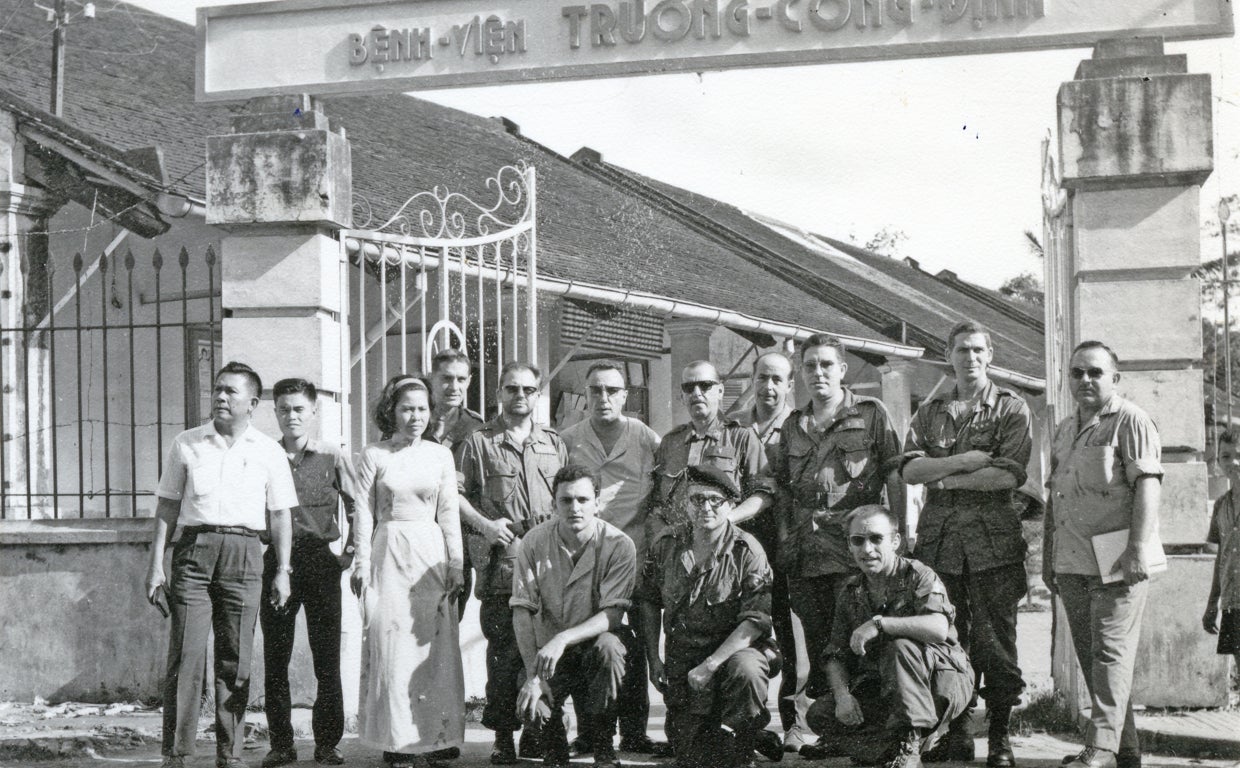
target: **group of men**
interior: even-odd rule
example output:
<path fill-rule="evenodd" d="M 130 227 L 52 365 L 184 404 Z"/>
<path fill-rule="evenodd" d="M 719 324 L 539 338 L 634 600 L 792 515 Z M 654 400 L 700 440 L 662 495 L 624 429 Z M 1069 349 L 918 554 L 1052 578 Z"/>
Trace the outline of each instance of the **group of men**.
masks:
<path fill-rule="evenodd" d="M 995 384 L 988 373 L 995 352 L 987 329 L 965 321 L 948 334 L 946 358 L 956 377 L 921 404 L 902 442 L 880 400 L 856 394 L 843 385 L 849 363 L 840 340 L 819 334 L 805 340 L 797 353 L 806 404 L 792 409 L 793 362 L 779 352 L 762 353 L 753 363 L 753 406 L 737 419 L 722 415 L 723 380 L 708 361 L 690 363 L 681 373 L 681 398 L 690 419 L 662 437 L 623 411 L 629 387 L 620 363 L 598 362 L 589 367 L 585 382 L 589 416 L 559 433 L 535 422 L 534 410 L 543 383 L 536 367 L 511 362 L 500 372 L 498 415 L 489 422 L 467 409 L 464 395 L 470 383 L 470 360 L 447 350 L 433 362 L 436 416 L 427 436 L 451 446 L 458 468 L 461 510 L 487 651 L 487 703 L 482 723 L 495 732 L 491 763 L 514 764 L 520 755 L 565 766 L 570 755 L 593 752 L 596 765 L 616 765 L 614 736 L 619 725 L 621 750 L 674 756 L 684 768 L 749 765 L 756 752 L 777 761 L 786 750 L 808 759 L 845 755 L 892 768 L 974 758 L 968 711 L 979 692 L 989 712 L 986 765 L 1015 766 L 1008 733 L 1012 709 L 1025 688 L 1016 657 L 1016 605 L 1026 592 L 1025 545 L 1014 491 L 1025 483 L 1032 444 L 1030 411 L 1018 394 Z M 1078 409 L 1057 428 L 1048 483 L 1043 578 L 1063 601 L 1094 706 L 1085 749 L 1063 762 L 1072 768 L 1137 768 L 1141 761 L 1129 701 L 1135 648 L 1155 540 L 1160 468 L 1157 431 L 1144 413 L 1116 393 L 1118 358 L 1101 342 L 1085 342 L 1072 355 L 1070 374 Z M 204 642 L 211 601 L 227 602 L 214 585 L 189 595 L 200 584 L 183 536 L 173 560 L 174 625 L 166 705 L 165 755 L 178 758 L 193 745 L 184 718 L 197 717 L 198 652 L 181 648 Z M 159 522 L 148 587 L 162 590 L 164 539 L 180 524 L 230 543 L 235 528 L 265 530 L 261 520 L 209 518 L 204 526 L 187 501 L 208 473 L 171 463 L 162 483 Z M 245 702 L 247 618 L 216 619 L 218 763 L 223 768 L 238 759 L 235 701 Z M 273 546 L 268 554 L 268 593 L 273 612 L 289 600 L 290 555 L 309 550 L 291 533 L 287 509 L 298 505 L 276 465 L 279 453 L 263 456 L 271 475 L 256 505 L 273 511 L 270 525 Z M 233 464 L 238 433 L 225 416 L 247 397 L 251 411 L 262 388 L 225 368 L 218 377 L 215 422 L 180 436 L 206 444 Z M 1116 569 L 1123 578 L 1104 581 L 1089 541 L 1093 535 L 1128 529 L 1128 543 Z M 651 742 L 647 684 L 664 694 L 669 744 Z M 324 725 L 315 711 L 316 760 L 333 765 L 339 728 Z M 274 722 L 286 722 L 287 653 L 282 657 L 284 688 L 268 666 L 269 717 L 277 699 Z M 766 730 L 768 680 L 781 675 L 779 706 L 784 736 Z M 273 725 L 271 766 L 293 760 L 291 733 Z M 926 499 L 914 528 L 905 513 L 907 485 L 926 487 Z M 193 544 L 192 557 L 250 557 L 248 532 L 237 555 Z M 572 697 L 580 725 L 570 745 L 562 709 Z M 218 511 L 239 491 L 221 487 Z M 220 655 L 221 636 L 241 652 Z M 326 706 L 322 720 L 339 719 L 338 706 Z"/>

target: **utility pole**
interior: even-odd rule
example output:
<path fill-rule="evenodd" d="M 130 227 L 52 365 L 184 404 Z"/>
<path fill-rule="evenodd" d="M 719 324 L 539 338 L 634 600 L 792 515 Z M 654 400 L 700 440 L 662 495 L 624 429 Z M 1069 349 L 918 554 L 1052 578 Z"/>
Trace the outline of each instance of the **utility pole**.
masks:
<path fill-rule="evenodd" d="M 51 79 L 51 112 L 57 117 L 63 117 L 65 60 L 66 29 L 67 23 L 66 0 L 55 0 L 54 5 L 53 57 Z"/>
<path fill-rule="evenodd" d="M 1225 198 L 1219 201 L 1218 210 L 1223 247 L 1222 264 L 1223 271 L 1224 345 L 1225 373 L 1224 377 L 1227 402 L 1227 429 L 1232 430 L 1233 405 L 1231 357 L 1231 350 L 1230 339 L 1231 335 L 1230 312 L 1230 290 L 1229 258 L 1227 243 L 1227 227 L 1231 212 L 1228 202 Z"/>

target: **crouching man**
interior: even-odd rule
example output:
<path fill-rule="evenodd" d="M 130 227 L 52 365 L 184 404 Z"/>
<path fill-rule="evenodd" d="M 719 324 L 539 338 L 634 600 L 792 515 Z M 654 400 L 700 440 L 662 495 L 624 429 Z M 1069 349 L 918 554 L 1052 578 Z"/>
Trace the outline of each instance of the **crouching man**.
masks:
<path fill-rule="evenodd" d="M 629 632 L 628 645 L 633 646 L 632 632 L 620 622 L 629 605 L 637 570 L 635 545 L 622 531 L 597 517 L 599 478 L 585 467 L 571 464 L 559 469 L 552 482 L 556 517 L 532 528 L 521 541 L 515 564 L 512 593 L 513 627 L 525 670 L 525 682 L 518 691 L 517 710 L 527 725 L 541 722 L 545 766 L 568 766 L 569 752 L 563 717 L 564 700 L 573 691 L 575 708 L 592 719 L 595 765 L 611 767 L 617 766 L 613 743 L 616 717 L 615 704 L 625 670 L 626 644 L 620 633 Z"/>
<path fill-rule="evenodd" d="M 635 596 L 639 605 L 650 678 L 663 695 L 667 710 L 665 726 L 681 768 L 725 768 L 748 765 L 756 749 L 773 761 L 783 757 L 779 736 L 763 729 L 771 718 L 766 704 L 769 678 L 779 672 L 780 660 L 772 634 L 770 613 L 772 574 L 763 551 L 754 538 L 729 522 L 729 513 L 741 494 L 734 480 L 721 469 L 703 464 L 686 468 L 688 523 L 666 528 L 651 544 Z M 660 657 L 660 626 L 666 635 L 666 661 Z"/>
<path fill-rule="evenodd" d="M 826 653 L 829 691 L 810 691 L 817 699 L 808 714 L 809 725 L 820 735 L 829 752 L 877 762 L 886 768 L 918 768 L 921 753 L 932 747 L 953 719 L 965 711 L 972 695 L 974 675 L 954 628 L 955 611 L 938 576 L 923 563 L 897 555 L 901 540 L 893 513 L 879 505 L 860 506 L 850 515 L 848 543 L 851 555 L 862 573 L 850 577 L 842 587 Z"/>

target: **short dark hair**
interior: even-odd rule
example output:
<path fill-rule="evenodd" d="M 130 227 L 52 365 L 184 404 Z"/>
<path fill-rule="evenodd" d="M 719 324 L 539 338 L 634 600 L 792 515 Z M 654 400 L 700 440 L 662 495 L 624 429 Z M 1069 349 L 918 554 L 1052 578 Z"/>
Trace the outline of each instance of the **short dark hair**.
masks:
<path fill-rule="evenodd" d="M 627 386 L 627 375 L 619 362 L 608 359 L 593 362 L 588 368 L 585 375 L 587 380 L 595 371 L 614 370 L 625 380 Z"/>
<path fill-rule="evenodd" d="M 843 342 L 837 337 L 833 335 L 821 333 L 815 333 L 804 340 L 799 351 L 799 358 L 802 362 L 807 350 L 814 347 L 830 347 L 836 350 L 840 361 L 844 361 L 846 356 L 846 351 Z"/>
<path fill-rule="evenodd" d="M 542 372 L 534 365 L 519 361 L 510 361 L 501 368 L 498 380 L 501 384 L 505 376 L 512 372 L 527 371 L 531 373 L 540 384 L 542 377 Z"/>
<path fill-rule="evenodd" d="M 853 523 L 858 520 L 873 516 L 882 516 L 887 518 L 894 532 L 899 533 L 901 528 L 900 523 L 897 519 L 895 513 L 887 507 L 880 504 L 869 504 L 860 506 L 847 513 L 844 522 L 844 527 L 846 532 L 850 530 Z"/>
<path fill-rule="evenodd" d="M 1218 438 L 1219 444 L 1226 444 L 1234 446 L 1240 445 L 1240 432 L 1234 429 L 1227 429 L 1219 433 Z"/>
<path fill-rule="evenodd" d="M 255 370 L 247 364 L 235 361 L 230 361 L 220 368 L 213 380 L 218 380 L 222 375 L 229 374 L 241 375 L 247 378 L 253 389 L 253 393 L 255 397 L 261 397 L 263 390 L 261 379 Z"/>
<path fill-rule="evenodd" d="M 554 477 L 552 490 L 554 496 L 562 484 L 571 483 L 583 479 L 589 479 L 593 486 L 596 497 L 601 490 L 601 478 L 596 471 L 584 465 L 570 463 L 559 469 Z"/>
<path fill-rule="evenodd" d="M 281 397 L 287 395 L 302 394 L 313 403 L 317 401 L 317 389 L 313 383 L 301 378 L 288 378 L 277 381 L 272 387 L 272 396 L 273 402 Z"/>
<path fill-rule="evenodd" d="M 432 357 L 431 364 L 431 372 L 438 372 L 442 367 L 452 363 L 463 363 L 472 370 L 472 364 L 470 359 L 465 352 L 457 348 L 447 348 L 437 353 Z"/>
<path fill-rule="evenodd" d="M 963 320 L 952 327 L 946 338 L 946 343 L 949 353 L 954 347 L 955 339 L 962 334 L 980 334 L 985 337 L 988 348 L 993 349 L 993 343 L 990 330 L 985 326 L 978 322 L 971 320 Z"/>
<path fill-rule="evenodd" d="M 409 375 L 402 374 L 393 377 L 388 381 L 374 407 L 372 416 L 376 425 L 379 429 L 384 440 L 388 439 L 395 433 L 397 428 L 394 410 L 396 404 L 406 391 L 419 390 L 425 392 L 428 400 L 428 405 L 433 406 L 431 391 L 430 387 L 420 378 Z"/>
<path fill-rule="evenodd" d="M 1113 363 L 1117 371 L 1119 367 L 1119 359 L 1117 355 L 1111 348 L 1101 341 L 1093 340 L 1087 340 L 1081 342 L 1074 347 L 1071 354 L 1074 355 L 1080 351 L 1092 349 L 1101 349 L 1107 352 Z"/>

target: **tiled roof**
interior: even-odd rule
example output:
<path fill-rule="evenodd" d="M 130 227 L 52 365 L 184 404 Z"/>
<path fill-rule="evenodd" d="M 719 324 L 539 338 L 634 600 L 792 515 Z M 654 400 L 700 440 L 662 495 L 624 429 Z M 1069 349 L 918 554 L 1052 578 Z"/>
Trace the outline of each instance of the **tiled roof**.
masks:
<path fill-rule="evenodd" d="M 400 95 L 385 97 L 335 97 L 322 99 L 332 123 L 346 127 L 352 148 L 355 193 L 368 199 L 381 221 L 412 194 L 439 185 L 484 201 L 490 196 L 482 183 L 501 167 L 527 161 L 538 173 L 539 268 L 546 274 L 732 309 L 741 313 L 864 338 L 884 338 L 883 332 L 827 304 L 720 243 L 689 228 L 642 197 L 619 189 L 545 148 L 506 129 L 501 122 Z M 98 145 L 127 150 L 158 144 L 162 148 L 170 188 L 204 199 L 206 136 L 228 132 L 231 116 L 241 105 L 194 102 L 194 27 L 120 3 L 100 9 L 98 18 L 69 26 L 63 122 Z M 47 105 L 50 62 L 50 23 L 28 0 L 0 0 L 0 45 L 15 52 L 0 59 L 0 86 L 34 105 Z"/>
<path fill-rule="evenodd" d="M 615 184 L 642 196 L 692 229 L 725 243 L 756 265 L 805 290 L 828 305 L 893 338 L 926 347 L 928 357 L 942 358 L 946 333 L 961 319 L 970 318 L 991 327 L 996 347 L 996 365 L 1033 377 L 1044 376 L 1042 321 L 997 296 L 957 279 L 934 277 L 909 264 L 751 214 L 726 203 L 607 163 L 596 153 L 584 149 L 573 156 L 580 164 Z"/>

